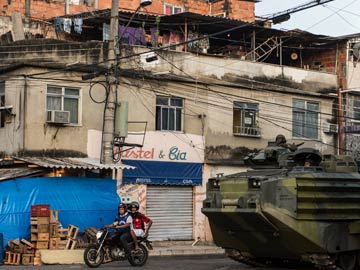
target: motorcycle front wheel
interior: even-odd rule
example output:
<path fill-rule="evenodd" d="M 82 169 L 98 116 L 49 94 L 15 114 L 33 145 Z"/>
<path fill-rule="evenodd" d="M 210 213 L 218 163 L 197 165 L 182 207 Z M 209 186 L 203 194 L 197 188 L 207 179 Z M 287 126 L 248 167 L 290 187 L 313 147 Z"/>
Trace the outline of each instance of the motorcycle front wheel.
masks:
<path fill-rule="evenodd" d="M 148 251 L 146 247 L 142 244 L 139 244 L 139 248 L 140 250 L 135 254 L 136 253 L 131 253 L 131 254 L 128 258 L 129 263 L 133 266 L 143 266 L 146 262 L 148 258 Z"/>
<path fill-rule="evenodd" d="M 104 253 L 101 249 L 97 255 L 98 247 L 93 245 L 88 247 L 87 247 L 84 252 L 84 260 L 87 266 L 92 267 L 90 268 L 95 268 L 101 265 L 104 259 Z"/>

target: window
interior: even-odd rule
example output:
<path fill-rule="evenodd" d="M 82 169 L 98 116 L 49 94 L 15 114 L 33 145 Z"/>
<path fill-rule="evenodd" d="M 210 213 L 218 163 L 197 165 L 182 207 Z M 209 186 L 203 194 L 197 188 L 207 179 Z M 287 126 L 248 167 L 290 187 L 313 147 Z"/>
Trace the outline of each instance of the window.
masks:
<path fill-rule="evenodd" d="M 3 107 L 5 107 L 5 84 L 4 82 L 0 82 L 0 108 Z M 0 128 L 3 128 L 5 125 L 5 109 L 0 109 Z"/>
<path fill-rule="evenodd" d="M 79 120 L 80 90 L 81 89 L 68 87 L 52 86 L 47 86 L 47 111 L 68 111 L 70 114 L 70 124 L 79 124 Z"/>
<path fill-rule="evenodd" d="M 174 6 L 169 4 L 165 4 L 164 8 L 165 10 L 165 15 L 169 15 L 176 14 L 183 12 L 183 8 L 178 6 Z"/>
<path fill-rule="evenodd" d="M 261 135 L 260 127 L 258 125 L 258 104 L 253 103 L 249 103 L 239 102 L 235 101 L 233 107 L 233 134 L 243 136 L 260 137 Z"/>
<path fill-rule="evenodd" d="M 353 116 L 354 120 L 360 121 L 360 100 L 353 100 Z"/>
<path fill-rule="evenodd" d="M 318 132 L 319 126 L 318 128 L 319 122 L 319 110 L 320 106 L 318 102 L 309 101 L 301 100 L 293 100 L 293 130 L 292 132 L 294 137 L 302 137 L 307 138 L 318 139 L 319 131 Z"/>
<path fill-rule="evenodd" d="M 183 98 L 174 97 L 156 96 L 156 130 L 163 130 L 182 131 L 182 120 L 183 102 Z"/>

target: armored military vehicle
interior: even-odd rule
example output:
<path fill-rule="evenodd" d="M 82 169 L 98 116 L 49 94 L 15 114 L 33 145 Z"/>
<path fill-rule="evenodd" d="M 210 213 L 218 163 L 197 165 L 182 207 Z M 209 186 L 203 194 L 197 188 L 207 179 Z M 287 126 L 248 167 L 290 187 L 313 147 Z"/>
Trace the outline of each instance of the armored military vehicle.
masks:
<path fill-rule="evenodd" d="M 243 263 L 254 266 L 287 266 L 307 263 L 322 269 L 334 269 L 338 268 L 346 270 L 360 269 L 360 176 L 357 165 L 351 157 L 347 156 L 321 155 L 319 151 L 311 148 L 301 148 L 293 144 L 287 144 L 284 139 L 270 144 L 264 149 L 247 157 L 244 162 L 251 167 L 248 171 L 236 174 L 209 179 L 207 186 L 207 196 L 203 203 L 202 211 L 208 218 L 215 243 L 219 246 L 225 248 L 227 255 L 231 258 Z"/>

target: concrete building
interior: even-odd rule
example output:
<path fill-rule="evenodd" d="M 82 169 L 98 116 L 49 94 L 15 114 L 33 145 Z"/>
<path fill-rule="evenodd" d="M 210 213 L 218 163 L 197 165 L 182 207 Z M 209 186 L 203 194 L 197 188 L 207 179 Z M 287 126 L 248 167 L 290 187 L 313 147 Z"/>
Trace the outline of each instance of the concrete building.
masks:
<path fill-rule="evenodd" d="M 360 107 L 360 97 L 359 93 L 360 89 L 360 78 L 359 57 L 359 53 L 360 35 L 358 34 L 348 36 L 344 36 L 344 43 L 343 50 L 345 57 L 342 63 L 343 68 L 342 81 L 342 86 L 339 92 L 339 100 L 341 100 L 341 109 L 342 113 L 339 118 L 339 128 L 342 135 L 341 138 L 342 152 L 349 154 L 358 160 L 360 157 L 360 117 L 359 113 Z"/>
<path fill-rule="evenodd" d="M 200 44 L 194 43 L 185 46 L 174 43 L 164 49 L 155 51 L 132 40 L 130 34 L 121 49 L 119 81 L 117 94 L 119 103 L 128 102 L 128 134 L 122 147 L 114 147 L 114 158 L 121 156 L 123 163 L 137 168 L 117 175 L 119 195 L 124 202 L 139 200 L 142 208 L 154 221 L 151 236 L 156 240 L 198 239 L 210 241 L 211 237 L 205 216 L 201 214 L 207 179 L 221 173 L 227 174 L 246 170 L 242 159 L 248 154 L 264 147 L 279 134 L 284 134 L 290 143 L 305 142 L 305 146 L 314 147 L 325 153 L 335 153 L 337 149 L 337 133 L 327 128 L 337 122 L 334 110 L 338 85 L 337 65 L 324 64 L 337 59 L 337 41 L 305 33 L 290 33 L 250 26 L 235 20 L 226 20 L 211 31 L 216 32 L 234 26 L 245 26 L 231 33 L 235 37 L 245 37 L 234 47 L 234 40 L 226 40 L 227 34 Z M 0 48 L 0 54 L 8 64 L 2 68 L 0 90 L 1 105 L 0 148 L 3 156 L 12 156 L 39 166 L 44 163 L 34 160 L 33 155 L 49 162 L 48 157 L 83 157 L 99 159 L 100 155 L 103 130 L 103 115 L 108 83 L 106 76 L 101 75 L 90 81 L 82 81 L 82 75 L 95 71 L 106 72 L 108 43 L 102 41 L 104 33 L 94 31 L 91 36 L 84 33 L 84 40 L 96 40 L 91 42 L 41 41 L 31 40 L 14 43 L 12 48 Z M 207 24 L 219 19 L 191 13 L 184 13 L 162 18 L 164 29 L 159 23 L 161 42 L 176 29 L 169 30 L 169 22 L 187 21 L 203 19 Z M 270 40 L 276 41 L 266 55 L 260 53 L 262 45 Z M 52 171 L 55 176 L 73 175 L 75 171 L 61 169 Z M 144 39 L 151 38 L 150 29 L 144 28 Z M 99 17 L 95 21 L 101 26 L 108 18 Z M 94 21 L 84 21 L 84 25 L 91 26 L 95 28 Z M 206 28 L 205 24 L 200 24 L 198 34 Z M 140 15 L 136 18 L 140 21 L 145 18 Z M 39 55 L 47 61 L 38 61 Z M 299 48 L 302 43 L 301 53 L 293 47 Z M 289 42 L 276 42 L 282 38 Z M 316 45 L 320 39 L 324 45 Z"/>

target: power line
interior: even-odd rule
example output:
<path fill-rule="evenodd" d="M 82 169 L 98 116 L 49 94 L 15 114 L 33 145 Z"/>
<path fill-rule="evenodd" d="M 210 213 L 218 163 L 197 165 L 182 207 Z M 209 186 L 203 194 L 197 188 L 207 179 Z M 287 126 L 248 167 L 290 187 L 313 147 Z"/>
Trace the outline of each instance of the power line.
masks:
<path fill-rule="evenodd" d="M 192 42 L 206 38 L 208 38 L 212 37 L 238 29 L 252 25 L 256 25 L 258 23 L 254 22 L 252 23 L 244 23 L 244 25 L 236 26 L 232 28 L 228 29 L 222 31 L 207 35 L 183 42 L 182 42 L 172 45 L 167 46 L 160 48 L 155 49 L 148 51 L 135 54 L 122 57 L 121 56 L 118 60 L 124 59 L 125 58 L 129 58 L 141 55 L 149 52 L 154 51 L 154 52 L 166 49 L 171 47 L 174 46 L 180 45 Z M 97 65 L 108 62 L 108 61 L 112 61 L 115 59 L 110 59 L 97 63 Z"/>
<path fill-rule="evenodd" d="M 186 82 L 177 82 L 186 85 L 189 83 L 193 84 L 194 83 L 198 84 L 205 85 L 205 88 L 198 85 L 198 89 L 205 90 L 213 93 L 217 95 L 222 95 L 229 96 L 233 98 L 239 98 L 244 100 L 247 101 L 252 100 L 250 101 L 256 102 L 279 106 L 292 109 L 296 107 L 279 103 L 271 102 L 266 100 L 262 100 L 257 98 L 251 98 L 246 96 L 242 96 L 228 93 L 225 93 L 209 88 L 209 86 L 216 86 L 216 87 L 220 86 L 226 88 L 239 88 L 239 86 L 229 85 L 223 85 L 212 83 L 208 83 L 197 80 L 191 77 L 194 81 Z M 46 77 L 36 77 L 36 79 L 45 79 L 62 81 L 65 79 L 58 79 Z M 357 119 L 352 117 L 346 116 L 344 116 L 341 118 L 353 120 L 359 120 Z M 334 115 L 330 113 L 318 112 L 322 115 L 332 116 Z M 67 81 L 84 83 L 83 81 L 71 80 L 67 80 Z M 182 79 L 184 78 L 179 75 L 173 75 Z M 283 96 L 287 96 L 286 94 L 278 93 L 278 94 Z M 35 77 L 29 76 L 30 78 L 34 78 Z M 300 95 L 300 93 L 297 94 Z"/>
<path fill-rule="evenodd" d="M 335 11 L 338 16 L 349 25 L 358 30 L 360 30 L 360 28 L 356 26 L 350 22 L 339 13 L 339 11 Z M 334 11 L 334 9 L 325 5 L 325 7 L 332 11 Z"/>
<path fill-rule="evenodd" d="M 311 138 L 303 135 L 304 134 L 298 134 L 303 136 L 299 137 L 301 138 L 296 138 L 299 139 L 303 138 L 320 143 L 324 145 L 330 146 L 334 148 L 334 149 L 338 149 L 338 147 L 331 144 L 326 143 L 318 140 L 318 139 Z M 225 107 L 221 105 L 212 104 L 204 101 L 199 101 L 209 106 L 212 106 L 221 107 L 226 110 L 232 110 L 231 108 Z M 292 130 L 272 122 L 271 120 L 267 119 L 262 119 L 266 117 L 264 117 L 259 115 L 259 118 L 264 120 L 271 121 L 273 125 L 275 125 L 287 130 L 290 132 L 294 132 Z M 142 86 L 141 89 L 147 90 L 153 92 L 156 96 L 157 94 L 154 90 L 150 88 L 146 88 Z M 137 85 L 131 84 L 123 82 L 124 83 L 130 86 L 140 87 Z M 182 97 L 187 100 L 190 98 L 186 97 Z M 281 120 L 283 120 L 275 117 L 274 118 L 274 119 Z M 296 121 L 291 121 L 291 123 L 294 123 Z M 158 93 L 162 91 L 157 90 L 158 92 Z M 152 113 L 152 114 L 154 117 L 156 116 Z"/>
<path fill-rule="evenodd" d="M 158 55 L 172 66 L 179 70 L 189 77 L 190 78 L 197 81 L 195 82 L 198 83 L 198 80 L 193 78 L 192 76 L 187 73 L 182 69 L 177 67 L 176 65 L 169 61 L 164 57 L 157 53 Z M 331 104 L 331 107 L 329 108 L 333 109 L 334 108 L 334 104 L 329 103 Z M 204 84 L 207 88 L 207 84 L 211 84 L 209 83 L 204 83 Z M 350 118 L 348 117 L 344 117 L 343 115 L 343 118 L 348 119 Z M 286 95 L 284 94 L 283 94 L 284 96 Z M 345 109 L 344 111 L 346 112 Z M 216 80 L 218 80 L 217 78 Z M 274 86 L 276 86 L 275 84 Z M 262 102 L 264 102 L 263 100 Z M 337 104 L 336 106 L 338 106 Z M 353 119 L 352 117 L 351 119 Z M 355 120 L 357 120 L 356 118 Z"/>

